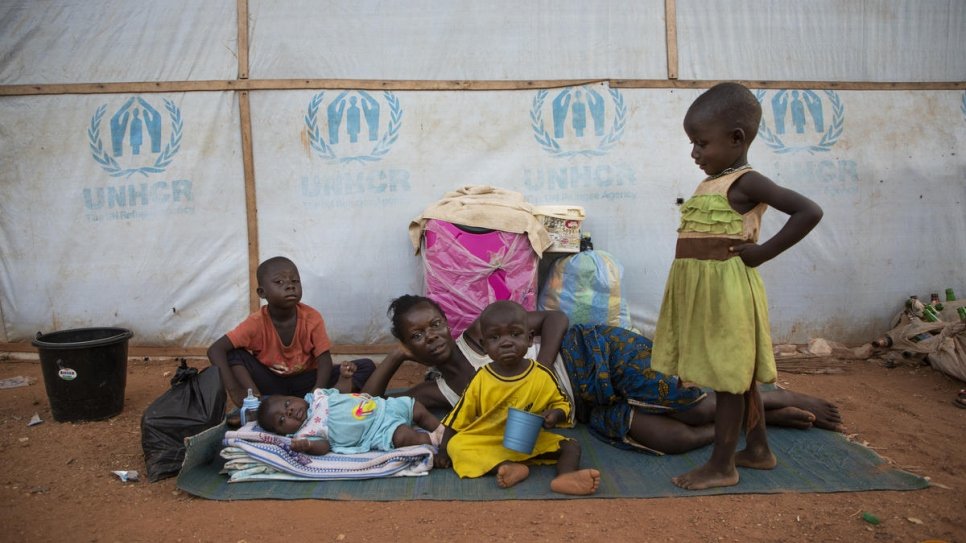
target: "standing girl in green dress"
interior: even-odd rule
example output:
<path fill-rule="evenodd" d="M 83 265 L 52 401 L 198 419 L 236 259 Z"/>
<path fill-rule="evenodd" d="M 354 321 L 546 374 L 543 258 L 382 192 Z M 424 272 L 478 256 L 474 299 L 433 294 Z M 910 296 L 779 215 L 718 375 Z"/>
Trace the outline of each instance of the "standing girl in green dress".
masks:
<path fill-rule="evenodd" d="M 764 284 L 755 268 L 791 247 L 811 231 L 822 218 L 822 209 L 811 200 L 791 190 L 779 186 L 747 165 L 747 154 L 761 121 L 761 106 L 751 91 L 737 83 L 720 83 L 699 96 L 690 107 L 682 124 L 692 144 L 691 156 L 708 177 L 702 181 L 691 198 L 683 204 L 675 257 L 670 271 L 657 324 L 652 361 L 653 369 L 715 390 L 717 397 L 713 451 L 707 463 L 673 479 L 675 485 L 689 490 L 736 485 L 740 479 L 736 467 L 772 469 L 778 462 L 768 446 L 762 402 L 755 382 L 773 383 L 777 372 L 772 349 Z M 773 237 L 758 245 L 761 216 L 769 206 L 789 215 L 787 222 Z M 746 449 L 736 451 L 743 423 L 746 431 Z"/>

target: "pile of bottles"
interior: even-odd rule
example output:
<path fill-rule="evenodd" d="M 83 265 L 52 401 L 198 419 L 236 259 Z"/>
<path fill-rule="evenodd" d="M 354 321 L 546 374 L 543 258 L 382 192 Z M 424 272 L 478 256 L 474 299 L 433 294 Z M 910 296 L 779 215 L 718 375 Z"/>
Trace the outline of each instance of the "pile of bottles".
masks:
<path fill-rule="evenodd" d="M 906 312 L 911 319 L 919 319 L 927 323 L 942 322 L 941 313 L 945 306 L 938 293 L 931 293 L 929 304 L 925 304 L 914 295 L 909 297 L 905 304 Z M 879 348 L 887 348 L 892 346 L 893 342 L 892 338 L 886 334 L 872 342 L 873 346 Z M 908 340 L 917 343 L 930 338 L 939 333 L 940 329 L 919 333 Z M 957 301 L 953 288 L 946 288 L 945 293 L 945 303 Z M 966 321 L 966 307 L 960 307 L 956 309 L 960 320 Z"/>

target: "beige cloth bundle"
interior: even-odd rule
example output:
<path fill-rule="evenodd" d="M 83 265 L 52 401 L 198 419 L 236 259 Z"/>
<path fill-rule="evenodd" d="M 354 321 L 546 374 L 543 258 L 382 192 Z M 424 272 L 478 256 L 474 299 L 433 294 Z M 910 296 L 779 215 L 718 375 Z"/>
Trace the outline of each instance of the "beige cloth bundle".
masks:
<path fill-rule="evenodd" d="M 552 242 L 548 233 L 542 223 L 535 217 L 533 206 L 526 201 L 521 193 L 484 185 L 467 185 L 446 194 L 438 201 L 426 208 L 421 215 L 411 221 L 409 227 L 409 235 L 416 254 L 420 253 L 420 243 L 423 230 L 428 220 L 435 219 L 472 227 L 485 228 L 514 233 L 526 233 L 533 249 L 539 257 L 551 246 Z"/>

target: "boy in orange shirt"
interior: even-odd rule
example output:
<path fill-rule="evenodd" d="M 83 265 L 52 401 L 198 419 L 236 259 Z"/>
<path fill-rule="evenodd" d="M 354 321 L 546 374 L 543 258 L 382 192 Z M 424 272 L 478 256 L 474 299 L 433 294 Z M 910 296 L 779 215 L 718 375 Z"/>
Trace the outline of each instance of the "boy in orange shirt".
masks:
<path fill-rule="evenodd" d="M 206 352 L 211 364 L 217 367 L 228 395 L 236 405 L 241 406 L 248 388 L 257 396 L 275 394 L 292 395 L 301 397 L 317 388 L 335 388 L 339 378 L 339 369 L 333 367 L 330 349 L 331 345 L 322 315 L 310 306 L 301 303 L 302 289 L 298 269 L 292 261 L 284 257 L 273 257 L 261 263 L 256 270 L 257 294 L 268 302 L 232 330 L 212 344 Z M 355 370 L 352 376 L 352 390 L 359 390 L 376 366 L 370 359 L 354 360 Z"/>

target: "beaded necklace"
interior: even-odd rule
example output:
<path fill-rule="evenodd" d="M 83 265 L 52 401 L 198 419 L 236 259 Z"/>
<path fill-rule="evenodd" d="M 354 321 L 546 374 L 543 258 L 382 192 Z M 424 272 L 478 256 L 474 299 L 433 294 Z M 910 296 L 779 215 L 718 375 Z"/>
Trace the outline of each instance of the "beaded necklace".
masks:
<path fill-rule="evenodd" d="M 707 177 L 704 181 L 708 181 L 716 179 L 732 173 L 733 173 L 747 169 L 751 169 L 750 164 L 745 164 L 738 167 L 727 168 L 716 174 Z"/>

